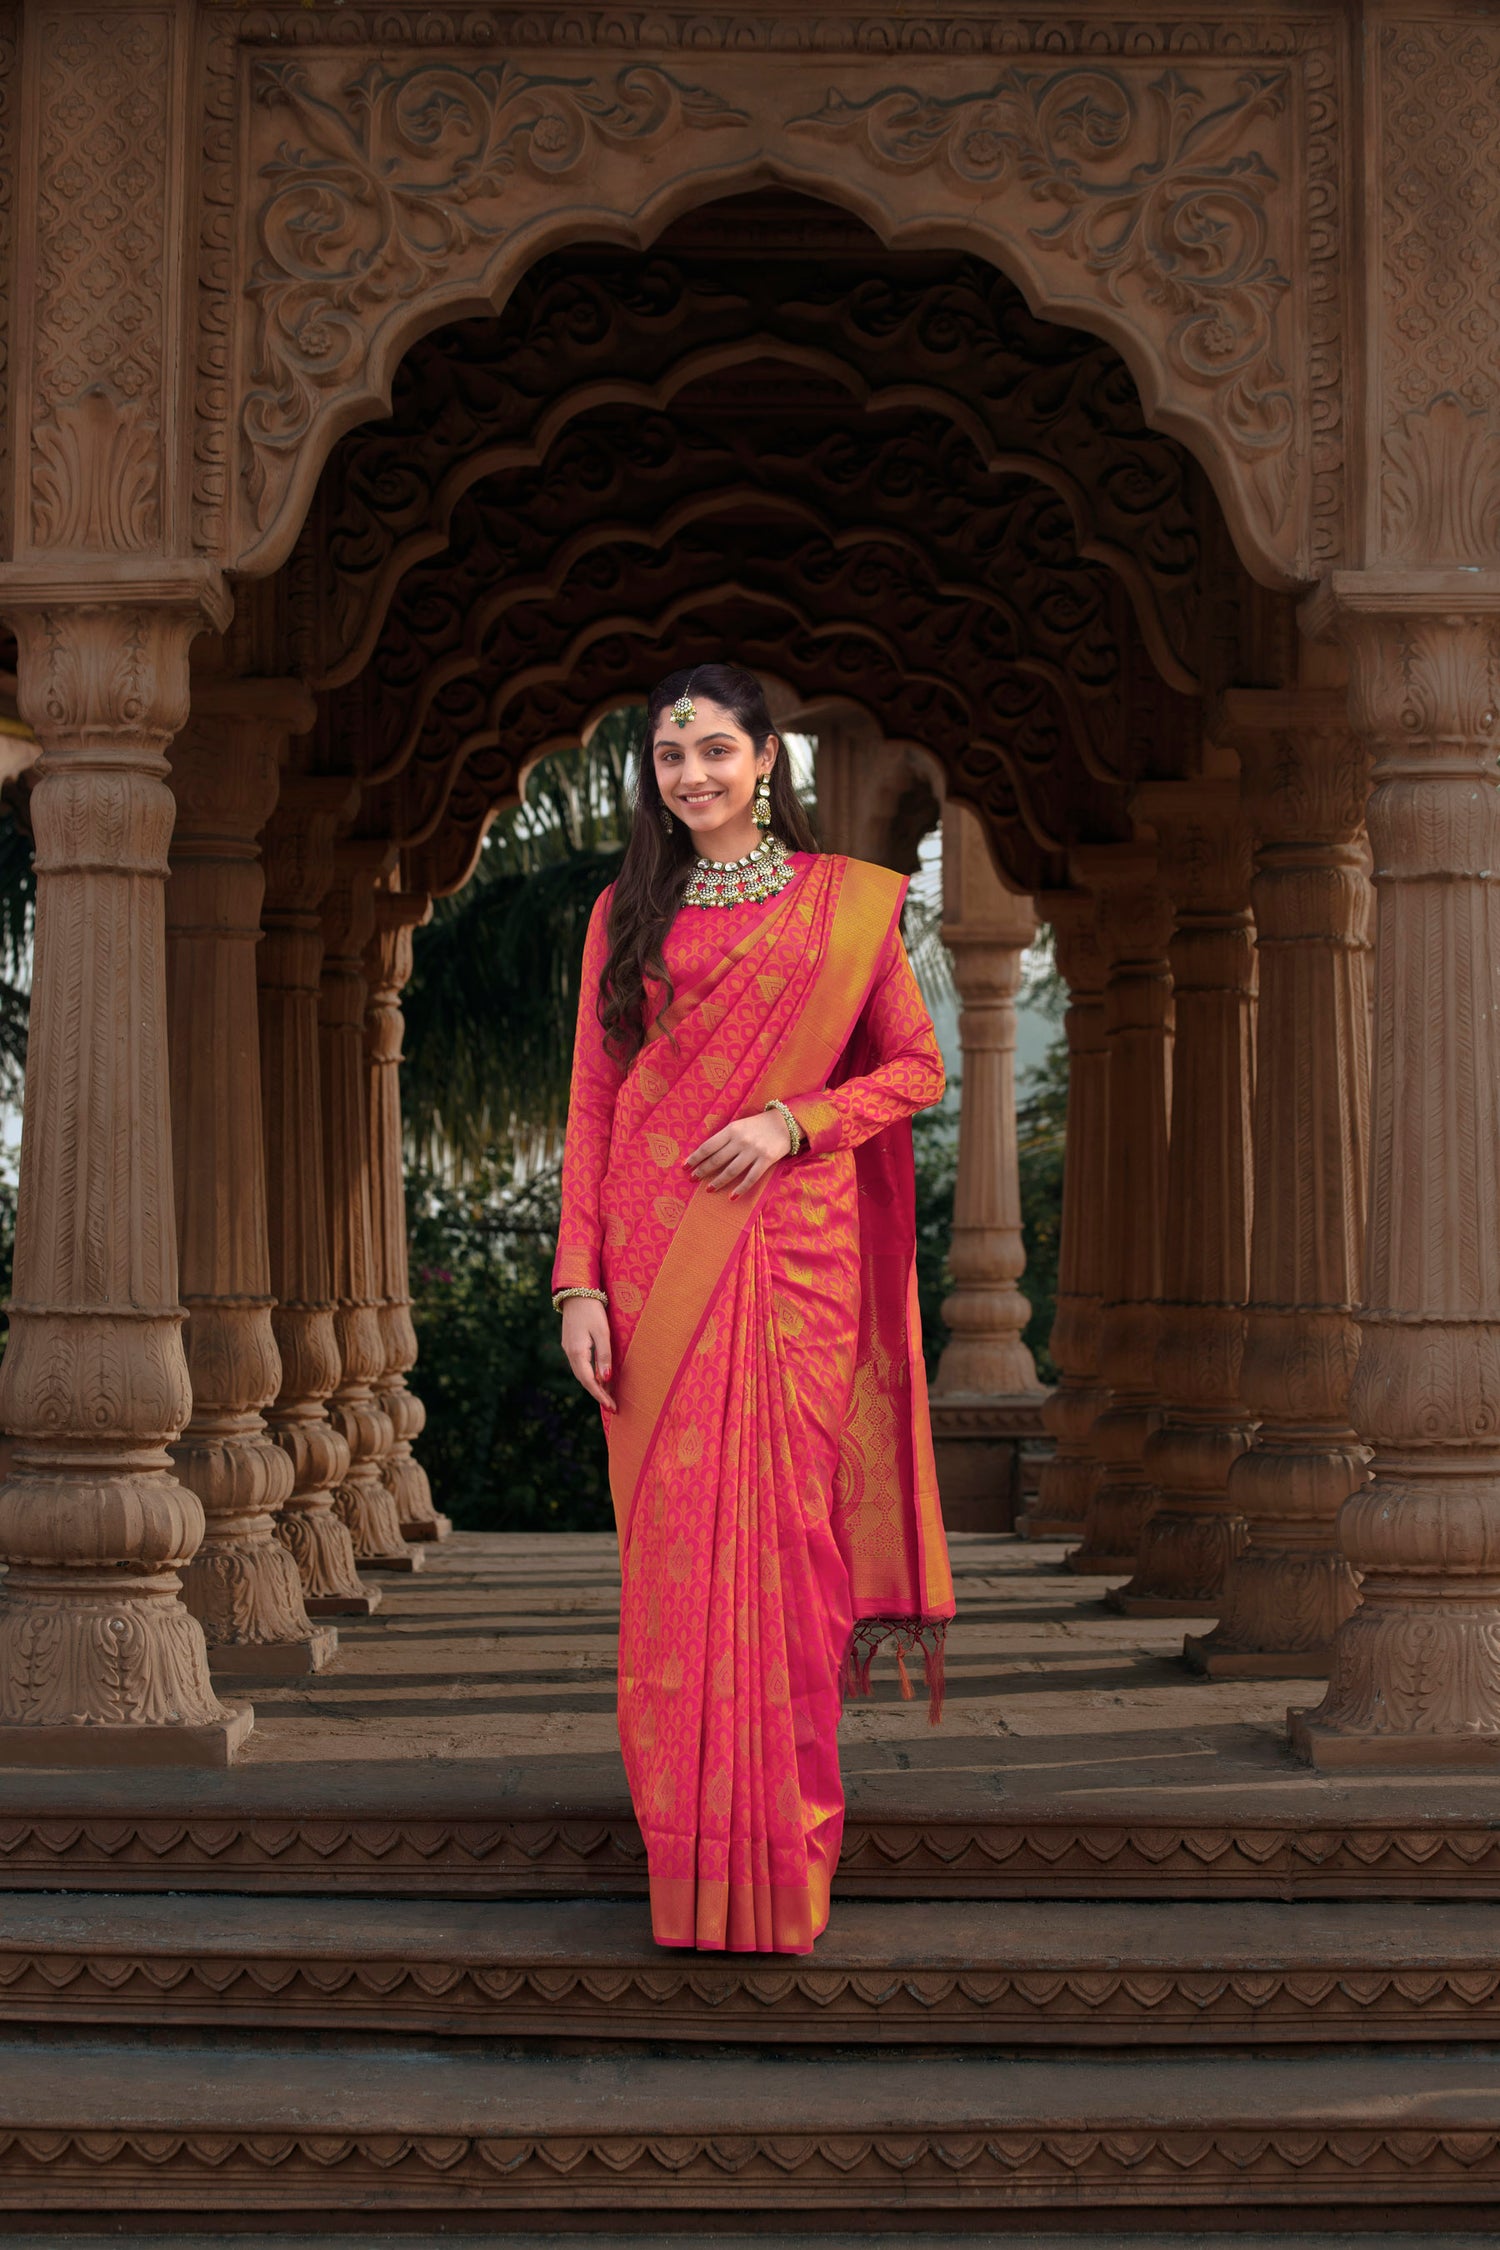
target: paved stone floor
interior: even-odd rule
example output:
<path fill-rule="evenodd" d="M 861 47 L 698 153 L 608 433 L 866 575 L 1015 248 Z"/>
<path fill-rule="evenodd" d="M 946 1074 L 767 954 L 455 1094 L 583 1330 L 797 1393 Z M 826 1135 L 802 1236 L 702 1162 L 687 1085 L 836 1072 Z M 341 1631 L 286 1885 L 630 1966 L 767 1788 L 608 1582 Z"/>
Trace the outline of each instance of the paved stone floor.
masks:
<path fill-rule="evenodd" d="M 1283 1734 L 1286 1707 L 1319 1700 L 1318 1681 L 1208 1683 L 1180 1663 L 1182 1635 L 1212 1622 L 1126 1620 L 1104 1606 L 1106 1581 L 1073 1577 L 1062 1565 L 1063 1548 L 971 1533 L 953 1538 L 959 1609 L 949 1642 L 947 1711 L 941 1728 L 929 1728 L 923 1701 L 901 1702 L 892 1662 L 879 1667 L 876 1696 L 847 1710 L 841 1746 L 851 1805 L 918 1793 L 926 1813 L 1062 1808 L 1098 1815 L 1150 1802 L 1173 1818 L 1363 1812 L 1391 1820 L 1492 1806 L 1494 1779 L 1483 1771 L 1434 1778 L 1316 1774 L 1291 1758 Z M 617 1581 L 613 1538 L 602 1535 L 462 1535 L 426 1553 L 421 1574 L 383 1577 L 384 1608 L 371 1619 L 339 1622 L 340 1652 L 326 1673 L 297 1685 L 247 1687 L 257 1723 L 235 1774 L 285 1777 L 310 1764 L 352 1775 L 374 1762 L 414 1784 L 451 1762 L 501 1763 L 518 1793 L 543 1780 L 550 1791 L 596 1802 L 623 1792 L 614 1721 Z"/>

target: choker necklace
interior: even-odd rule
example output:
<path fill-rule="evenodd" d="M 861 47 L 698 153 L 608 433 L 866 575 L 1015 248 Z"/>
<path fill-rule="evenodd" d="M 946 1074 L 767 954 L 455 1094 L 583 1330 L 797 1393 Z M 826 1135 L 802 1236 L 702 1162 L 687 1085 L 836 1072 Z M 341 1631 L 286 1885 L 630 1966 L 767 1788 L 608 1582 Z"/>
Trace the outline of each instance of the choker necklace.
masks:
<path fill-rule="evenodd" d="M 699 907 L 731 907 L 741 903 L 761 901 L 779 893 L 795 874 L 781 839 L 773 833 L 768 833 L 751 853 L 736 861 L 726 863 L 700 857 L 682 899 L 684 905 Z"/>

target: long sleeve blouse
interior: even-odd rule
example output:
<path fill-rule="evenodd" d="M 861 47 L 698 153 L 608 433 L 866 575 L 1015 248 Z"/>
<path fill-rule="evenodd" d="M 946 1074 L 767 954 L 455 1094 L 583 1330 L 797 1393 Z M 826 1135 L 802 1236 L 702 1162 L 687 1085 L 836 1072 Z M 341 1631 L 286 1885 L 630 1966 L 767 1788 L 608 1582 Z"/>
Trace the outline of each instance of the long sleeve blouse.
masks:
<path fill-rule="evenodd" d="M 946 1074 L 936 1037 L 898 930 L 893 928 L 882 952 L 850 1048 L 865 1067 L 831 1089 L 812 1089 L 787 1101 L 804 1135 L 804 1152 L 815 1156 L 852 1150 L 894 1122 L 942 1100 Z M 608 1167 L 615 1104 L 625 1073 L 605 1045 L 595 1002 L 608 952 L 608 891 L 595 906 L 585 941 L 562 1178 L 562 1213 L 552 1288 L 601 1287 L 600 1189 Z M 664 951 L 675 980 L 706 963 L 674 959 L 680 945 L 724 944 L 743 934 L 741 919 L 764 912 L 764 907 L 739 907 L 700 917 L 679 938 L 686 916 L 679 914 Z"/>

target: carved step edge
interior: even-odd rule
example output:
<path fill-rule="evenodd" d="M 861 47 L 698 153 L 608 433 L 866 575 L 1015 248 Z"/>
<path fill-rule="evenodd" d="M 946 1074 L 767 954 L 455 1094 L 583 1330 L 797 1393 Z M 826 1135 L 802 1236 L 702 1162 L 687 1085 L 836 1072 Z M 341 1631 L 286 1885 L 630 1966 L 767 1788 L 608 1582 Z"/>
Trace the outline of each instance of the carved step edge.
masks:
<path fill-rule="evenodd" d="M 405 2056 L 326 2042 L 314 2052 L 212 2043 L 51 2045 L 35 2038 L 0 2052 L 0 2209 L 89 2212 L 314 2213 L 378 2204 L 383 2211 L 786 2212 L 813 2215 L 988 2209 L 1155 2211 L 1379 2210 L 1386 2225 L 1421 2213 L 1491 2210 L 1500 2179 L 1500 2100 L 1475 2053 L 1051 2060 L 980 2056 L 822 2058 L 494 2057 L 420 2051 Z"/>
<path fill-rule="evenodd" d="M 850 1818 L 836 1886 L 842 1898 L 1313 1898 L 1324 1896 L 1425 1899 L 1500 1898 L 1500 1830 L 1477 1811 L 1397 1821 L 1353 1820 L 1222 1822 L 1032 1816 L 982 1819 Z M 330 1816 L 275 1812 L 70 1812 L 52 1805 L 35 1812 L 0 1809 L 0 1891 L 43 1889 L 319 1892 L 445 1898 L 640 1894 L 645 1888 L 645 1857 L 633 1818 L 625 1810 L 533 1818 L 438 1813 Z"/>
<path fill-rule="evenodd" d="M 814 1960 L 664 1958 L 651 1945 L 641 1905 L 445 1906 L 435 1926 L 431 1907 L 351 1901 L 110 1897 L 18 1900 L 0 1912 L 0 2021 L 49 2025 L 211 2026 L 227 2031 L 428 2032 L 464 2036 L 801 2043 L 970 2042 L 997 2045 L 1280 2044 L 1495 2038 L 1500 2034 L 1500 1975 L 1486 1906 L 1428 1907 L 1409 1946 L 1394 1945 L 1411 1919 L 1400 1906 L 1221 1905 L 1173 1910 L 1136 1906 L 894 1908 L 843 1903 Z"/>

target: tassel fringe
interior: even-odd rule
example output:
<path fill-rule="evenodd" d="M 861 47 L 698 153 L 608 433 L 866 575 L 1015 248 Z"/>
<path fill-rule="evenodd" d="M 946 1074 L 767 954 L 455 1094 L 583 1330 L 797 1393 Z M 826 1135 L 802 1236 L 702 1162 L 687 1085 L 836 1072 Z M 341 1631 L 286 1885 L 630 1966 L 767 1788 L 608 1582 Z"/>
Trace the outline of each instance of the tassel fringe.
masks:
<path fill-rule="evenodd" d="M 925 1622 L 919 1618 L 875 1618 L 856 1622 L 841 1670 L 841 1688 L 845 1700 L 867 1698 L 871 1693 L 871 1671 L 876 1656 L 887 1641 L 894 1645 L 902 1699 L 911 1700 L 915 1693 L 906 1659 L 920 1653 L 929 1710 L 929 1724 L 936 1726 L 941 1720 L 945 1694 L 945 1662 L 946 1620 Z"/>

